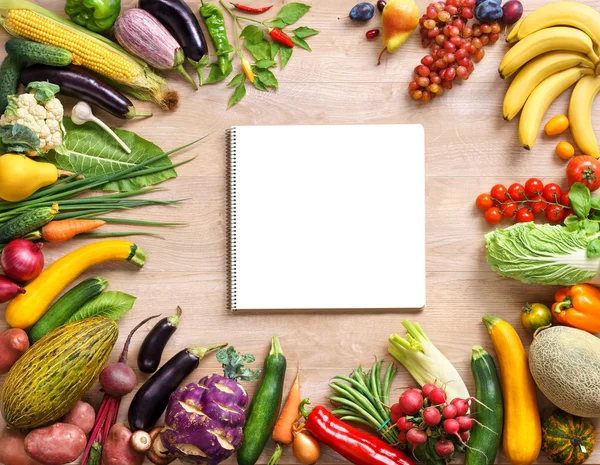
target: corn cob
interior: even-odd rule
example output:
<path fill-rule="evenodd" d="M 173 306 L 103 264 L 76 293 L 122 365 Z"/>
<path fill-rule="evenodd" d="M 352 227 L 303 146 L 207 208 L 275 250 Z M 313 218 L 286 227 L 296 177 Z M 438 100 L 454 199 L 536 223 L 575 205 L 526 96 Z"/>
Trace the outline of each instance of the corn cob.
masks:
<path fill-rule="evenodd" d="M 73 64 L 85 67 L 107 78 L 124 90 L 140 100 L 151 101 L 168 110 L 173 110 L 177 104 L 177 94 L 167 88 L 166 81 L 157 75 L 143 62 L 130 55 L 114 43 L 103 37 L 88 31 L 26 0 L 0 0 L 0 24 L 12 35 L 44 44 L 64 48 L 73 54 Z"/>

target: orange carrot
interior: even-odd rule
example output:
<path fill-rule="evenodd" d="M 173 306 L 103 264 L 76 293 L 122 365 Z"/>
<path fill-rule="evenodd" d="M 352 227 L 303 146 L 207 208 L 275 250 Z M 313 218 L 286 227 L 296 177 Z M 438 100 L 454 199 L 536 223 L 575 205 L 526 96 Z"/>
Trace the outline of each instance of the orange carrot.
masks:
<path fill-rule="evenodd" d="M 279 443 L 288 445 L 293 442 L 293 427 L 299 417 L 299 410 L 301 402 L 301 398 L 298 374 L 297 374 L 291 388 L 287 399 L 276 424 L 273 431 L 273 439 Z"/>
<path fill-rule="evenodd" d="M 66 219 L 66 220 L 51 221 L 42 228 L 42 238 L 49 242 L 60 242 L 68 240 L 79 234 L 87 232 L 102 226 L 107 222 L 100 220 Z"/>

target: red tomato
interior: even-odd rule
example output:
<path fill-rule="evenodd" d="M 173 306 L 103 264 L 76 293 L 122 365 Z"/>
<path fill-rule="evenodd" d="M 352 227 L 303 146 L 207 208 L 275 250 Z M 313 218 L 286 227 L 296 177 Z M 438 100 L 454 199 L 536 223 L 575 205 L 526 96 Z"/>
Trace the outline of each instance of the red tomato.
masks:
<path fill-rule="evenodd" d="M 510 185 L 508 189 L 508 193 L 510 197 L 513 201 L 517 201 L 517 202 L 525 200 L 526 197 L 525 192 L 525 187 L 518 183 L 513 183 L 515 184 Z"/>
<path fill-rule="evenodd" d="M 562 192 L 560 186 L 554 183 L 550 183 L 545 186 L 543 190 L 543 195 L 544 199 L 548 202 L 552 202 L 557 203 L 561 196 Z"/>
<path fill-rule="evenodd" d="M 493 201 L 492 197 L 488 194 L 484 193 L 485 194 L 480 194 L 476 199 L 476 207 L 481 210 L 485 211 L 493 206 Z"/>
<path fill-rule="evenodd" d="M 503 216 L 507 218 L 511 218 L 515 216 L 517 211 L 519 207 L 518 203 L 514 202 L 504 204 L 502 212 Z"/>
<path fill-rule="evenodd" d="M 486 222 L 491 225 L 496 224 L 500 222 L 502 218 L 502 213 L 501 213 L 499 208 L 497 207 L 492 207 L 485 211 L 484 217 Z"/>
<path fill-rule="evenodd" d="M 569 207 L 570 205 L 570 201 L 568 195 L 569 191 L 565 191 L 564 193 L 563 191 L 560 197 L 560 202 L 559 202 L 561 205 Z"/>
<path fill-rule="evenodd" d="M 533 213 L 536 214 L 541 214 L 544 212 L 548 205 L 546 202 L 536 202 L 534 203 L 533 203 L 531 208 Z"/>
<path fill-rule="evenodd" d="M 521 207 L 523 208 L 519 209 L 516 215 L 516 221 L 520 223 L 525 222 L 530 222 L 534 220 L 534 214 L 526 207 Z"/>
<path fill-rule="evenodd" d="M 526 195 L 528 199 L 533 199 L 538 198 L 542 195 L 543 189 L 543 182 L 535 178 L 531 178 L 526 181 L 524 188 Z"/>
<path fill-rule="evenodd" d="M 563 207 L 556 205 L 549 205 L 545 211 L 545 215 L 548 221 L 552 223 L 557 223 L 562 221 L 565 217 L 565 211 Z"/>
<path fill-rule="evenodd" d="M 492 198 L 500 202 L 504 202 L 509 200 L 511 199 L 507 196 L 508 192 L 505 186 L 500 184 L 496 184 L 498 185 L 493 186 L 490 193 Z"/>
<path fill-rule="evenodd" d="M 568 184 L 570 186 L 575 182 L 580 182 L 587 186 L 592 191 L 597 190 L 600 186 L 600 163 L 598 159 L 588 155 L 581 155 L 573 158 L 569 163 L 566 170 Z"/>
<path fill-rule="evenodd" d="M 574 214 L 573 210 L 569 209 L 565 209 L 565 218 L 569 216 L 574 215 Z"/>

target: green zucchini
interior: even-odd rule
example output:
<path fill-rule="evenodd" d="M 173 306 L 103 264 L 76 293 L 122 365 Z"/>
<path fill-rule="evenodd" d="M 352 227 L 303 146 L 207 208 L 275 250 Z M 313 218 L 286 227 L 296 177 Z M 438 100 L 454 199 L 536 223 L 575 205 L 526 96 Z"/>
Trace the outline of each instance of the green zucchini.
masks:
<path fill-rule="evenodd" d="M 109 283 L 104 278 L 96 276 L 85 280 L 75 286 L 58 299 L 40 319 L 35 324 L 31 329 L 29 333 L 29 339 L 33 344 L 50 332 L 66 323 L 72 315 L 78 311 L 85 303 L 102 293 Z"/>
<path fill-rule="evenodd" d="M 14 56 L 8 55 L 3 61 L 0 67 L 0 114 L 5 112 L 8 102 L 8 96 L 16 94 L 19 86 L 21 72 L 24 67 L 24 63 L 18 58 Z"/>
<path fill-rule="evenodd" d="M 248 409 L 246 423 L 243 429 L 244 441 L 237 453 L 237 461 L 239 465 L 255 465 L 264 449 L 273 431 L 280 409 L 283 394 L 283 390 L 286 368 L 286 359 L 284 355 L 278 338 L 273 336 L 271 350 L 265 362 L 263 379 Z"/>
<path fill-rule="evenodd" d="M 468 444 L 469 448 L 465 451 L 465 465 L 493 465 L 501 442 L 503 423 L 503 403 L 502 392 L 496 366 L 490 355 L 481 346 L 473 346 L 472 352 L 471 368 L 476 388 L 476 399 L 486 406 L 476 403 L 472 403 L 473 416 L 481 424 L 474 424 Z"/>
<path fill-rule="evenodd" d="M 42 44 L 27 40 L 19 39 L 11 39 L 5 43 L 5 49 L 9 56 L 13 56 L 23 62 L 40 64 L 54 66 L 67 66 L 72 63 L 73 59 L 72 53 L 65 49 L 53 46 Z"/>
<path fill-rule="evenodd" d="M 20 238 L 31 232 L 35 231 L 51 221 L 58 212 L 58 204 L 54 203 L 51 207 L 44 207 L 32 208 L 0 225 L 0 244 L 5 244 L 14 239 Z"/>

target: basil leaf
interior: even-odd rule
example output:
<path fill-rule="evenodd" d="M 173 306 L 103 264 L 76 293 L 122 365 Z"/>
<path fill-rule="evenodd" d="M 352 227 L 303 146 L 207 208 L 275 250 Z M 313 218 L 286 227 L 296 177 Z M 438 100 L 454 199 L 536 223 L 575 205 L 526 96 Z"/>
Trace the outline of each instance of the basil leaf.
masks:
<path fill-rule="evenodd" d="M 586 249 L 586 254 L 587 258 L 593 258 L 600 257 L 600 239 L 598 238 L 589 242 Z"/>
<path fill-rule="evenodd" d="M 16 123 L 17 124 L 4 125 L 0 126 L 0 136 L 3 147 L 2 153 L 11 152 L 16 153 L 20 153 L 39 150 L 40 142 L 39 138 L 35 132 L 26 126 Z"/>
<path fill-rule="evenodd" d="M 267 87 L 271 87 L 277 89 L 278 87 L 278 82 L 274 74 L 270 70 L 266 69 L 262 69 L 254 67 L 253 70 L 258 77 L 259 77 L 261 82 Z"/>
<path fill-rule="evenodd" d="M 270 59 L 264 59 L 258 61 L 253 65 L 257 67 L 257 68 L 266 69 L 276 66 L 276 62 L 274 60 Z"/>
<path fill-rule="evenodd" d="M 34 97 L 38 102 L 45 103 L 54 98 L 55 94 L 59 92 L 61 88 L 57 85 L 49 82 L 35 81 L 29 83 L 26 88 L 26 92 L 30 92 L 31 90 L 35 90 Z"/>
<path fill-rule="evenodd" d="M 281 68 L 282 70 L 285 68 L 291 57 L 293 52 L 293 48 L 285 46 L 281 46 L 280 49 Z"/>
<path fill-rule="evenodd" d="M 585 220 L 581 220 L 578 224 L 577 229 L 584 232 L 589 235 L 593 235 L 599 232 L 600 230 L 600 226 L 597 222 L 591 221 L 587 219 L 583 219 Z M 570 216 L 574 217 L 577 215 L 570 215 Z"/>
<path fill-rule="evenodd" d="M 136 297 L 119 291 L 107 291 L 94 298 L 85 303 L 66 323 L 69 323 L 96 316 L 102 316 L 117 321 L 133 307 Z"/>
<path fill-rule="evenodd" d="M 571 207 L 577 216 L 582 219 L 587 218 L 590 212 L 592 204 L 591 201 L 591 194 L 589 189 L 582 183 L 576 182 L 571 187 L 568 195 L 571 205 Z"/>
<path fill-rule="evenodd" d="M 292 31 L 296 36 L 303 39 L 319 34 L 319 31 L 314 29 L 303 26 Z"/>
<path fill-rule="evenodd" d="M 289 25 L 293 24 L 299 20 L 303 16 L 308 12 L 311 7 L 305 4 L 296 2 L 292 2 L 285 5 L 280 11 L 277 16 L 277 18 L 286 24 Z"/>
<path fill-rule="evenodd" d="M 579 227 L 580 220 L 579 219 L 576 215 L 571 215 L 564 219 L 564 225 L 568 231 L 574 231 L 578 229 Z"/>
<path fill-rule="evenodd" d="M 243 82 L 244 78 L 244 75 L 242 74 L 238 74 L 226 85 L 229 87 L 237 86 L 239 85 Z"/>
<path fill-rule="evenodd" d="M 241 84 L 237 86 L 232 96 L 229 101 L 228 105 L 228 109 L 235 105 L 236 104 L 244 98 L 246 94 L 246 88 L 244 83 L 242 82 Z"/>
<path fill-rule="evenodd" d="M 600 196 L 592 196 L 591 199 L 591 208 L 595 210 L 600 210 Z"/>
<path fill-rule="evenodd" d="M 297 36 L 292 36 L 291 39 L 294 44 L 308 51 L 312 51 L 310 47 L 307 42 L 303 39 Z"/>

